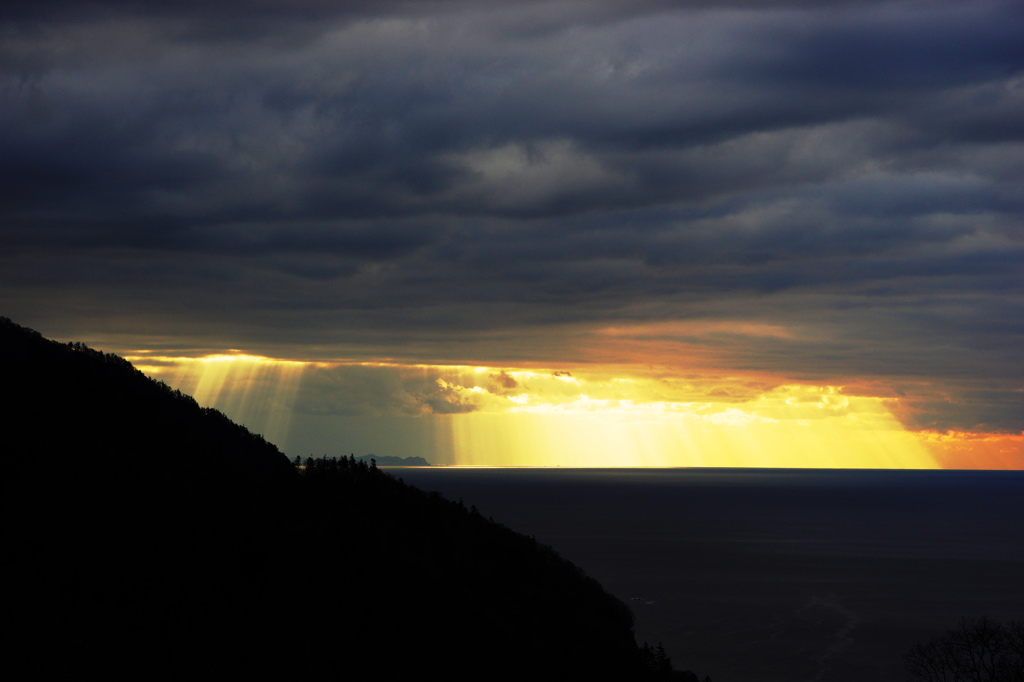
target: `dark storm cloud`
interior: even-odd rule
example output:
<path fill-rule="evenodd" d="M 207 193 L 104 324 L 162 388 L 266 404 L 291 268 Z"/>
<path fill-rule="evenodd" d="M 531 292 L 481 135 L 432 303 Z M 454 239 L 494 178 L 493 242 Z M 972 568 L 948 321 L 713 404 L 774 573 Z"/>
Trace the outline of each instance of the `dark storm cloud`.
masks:
<path fill-rule="evenodd" d="M 389 415 L 460 414 L 477 410 L 481 401 L 480 393 L 472 391 L 473 385 L 457 372 L 446 372 L 437 368 L 386 366 L 342 365 L 328 368 L 306 367 L 296 409 L 303 414 L 325 416 L 378 416 Z M 515 380 L 506 375 L 512 381 L 514 389 Z"/>
<path fill-rule="evenodd" d="M 823 380 L 838 375 L 953 382 L 973 424 L 1019 430 L 1021 326 L 1024 187 L 1024 10 L 1018 2 L 736 2 L 730 3 L 508 2 L 76 2 L 6 2 L 0 18 L 0 278 L 4 313 L 53 335 L 96 336 L 109 329 L 159 335 L 194 334 L 238 348 L 306 346 L 310 353 L 478 362 L 551 358 L 570 363 L 586 330 L 628 322 L 740 319 L 792 328 L 800 333 L 751 346 L 734 339 L 717 350 L 740 366 Z M 953 427 L 953 416 L 925 398 L 917 423 Z M 429 410 L 460 410 L 458 399 L 431 384 Z M 967 374 L 990 390 L 960 383 Z"/>

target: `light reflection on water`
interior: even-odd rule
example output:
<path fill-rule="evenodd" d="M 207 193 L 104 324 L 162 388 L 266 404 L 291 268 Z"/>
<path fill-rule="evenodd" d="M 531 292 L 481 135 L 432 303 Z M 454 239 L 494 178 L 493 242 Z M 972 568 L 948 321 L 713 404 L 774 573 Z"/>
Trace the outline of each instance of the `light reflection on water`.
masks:
<path fill-rule="evenodd" d="M 479 507 L 482 514 L 554 547 L 634 608 L 638 640 L 662 641 L 678 667 L 688 667 L 719 682 L 902 681 L 902 655 L 914 642 L 950 628 L 963 616 L 1024 619 L 1024 472 L 680 469 L 518 469 L 398 468 L 388 470 L 409 483 Z"/>

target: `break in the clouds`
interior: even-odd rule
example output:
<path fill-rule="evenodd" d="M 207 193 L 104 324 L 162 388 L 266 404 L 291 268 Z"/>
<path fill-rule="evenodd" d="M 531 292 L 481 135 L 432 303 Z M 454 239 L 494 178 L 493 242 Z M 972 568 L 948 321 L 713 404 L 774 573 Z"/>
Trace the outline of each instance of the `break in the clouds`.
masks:
<path fill-rule="evenodd" d="M 761 374 L 785 381 L 857 385 L 867 394 L 904 399 L 903 420 L 914 429 L 1024 431 L 1024 116 L 1024 7 L 1018 2 L 505 2 L 67 2 L 6 2 L 0 16 L 0 297 L 6 315 L 53 335 L 120 347 L 240 348 L 276 357 L 512 366 L 609 362 Z M 404 414 L 422 408 L 438 414 L 473 410 L 475 403 L 454 384 L 388 392 L 374 379 L 358 389 Z"/>

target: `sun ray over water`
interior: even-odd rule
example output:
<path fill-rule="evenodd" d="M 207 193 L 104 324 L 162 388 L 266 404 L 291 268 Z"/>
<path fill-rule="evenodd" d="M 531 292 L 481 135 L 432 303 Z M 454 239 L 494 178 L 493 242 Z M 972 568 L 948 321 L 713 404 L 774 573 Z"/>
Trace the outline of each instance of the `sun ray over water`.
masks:
<path fill-rule="evenodd" d="M 286 443 L 303 372 L 308 363 L 275 359 L 232 352 L 195 358 L 179 358 L 147 355 L 131 356 L 127 358 L 145 372 L 194 397 L 201 405 L 214 407 L 275 443 Z"/>
<path fill-rule="evenodd" d="M 987 460 L 1000 468 L 1012 467 L 1016 454 L 986 459 L 980 453 L 1006 441 L 908 431 L 893 413 L 893 398 L 850 394 L 841 386 L 794 384 L 772 385 L 761 377 L 678 377 L 626 366 L 553 369 L 512 367 L 407 365 L 391 362 L 298 362 L 231 351 L 194 358 L 162 356 L 141 352 L 128 357 L 144 371 L 222 411 L 281 446 L 289 454 L 310 454 L 292 451 L 314 431 L 342 447 L 403 456 L 422 456 L 436 464 L 470 466 L 891 468 L 933 468 L 956 465 L 957 443 L 968 442 L 982 467 Z M 375 424 L 393 423 L 396 434 L 390 441 L 359 441 L 351 427 L 372 416 Z M 388 445 L 401 443 L 402 452 L 387 453 Z"/>

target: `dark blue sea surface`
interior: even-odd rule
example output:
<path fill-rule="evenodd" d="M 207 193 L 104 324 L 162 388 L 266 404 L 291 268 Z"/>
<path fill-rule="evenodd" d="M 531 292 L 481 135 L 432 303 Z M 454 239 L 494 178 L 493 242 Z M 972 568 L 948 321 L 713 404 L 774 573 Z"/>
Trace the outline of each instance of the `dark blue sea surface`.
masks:
<path fill-rule="evenodd" d="M 388 468 L 389 473 L 411 484 L 477 507 L 482 514 L 555 548 L 634 609 L 638 641 L 662 642 L 677 668 L 690 668 L 719 682 L 903 682 L 903 654 L 915 643 L 953 628 L 962 616 L 1024 620 L 1024 472 L 713 469 L 483 469 L 439 468 Z"/>

